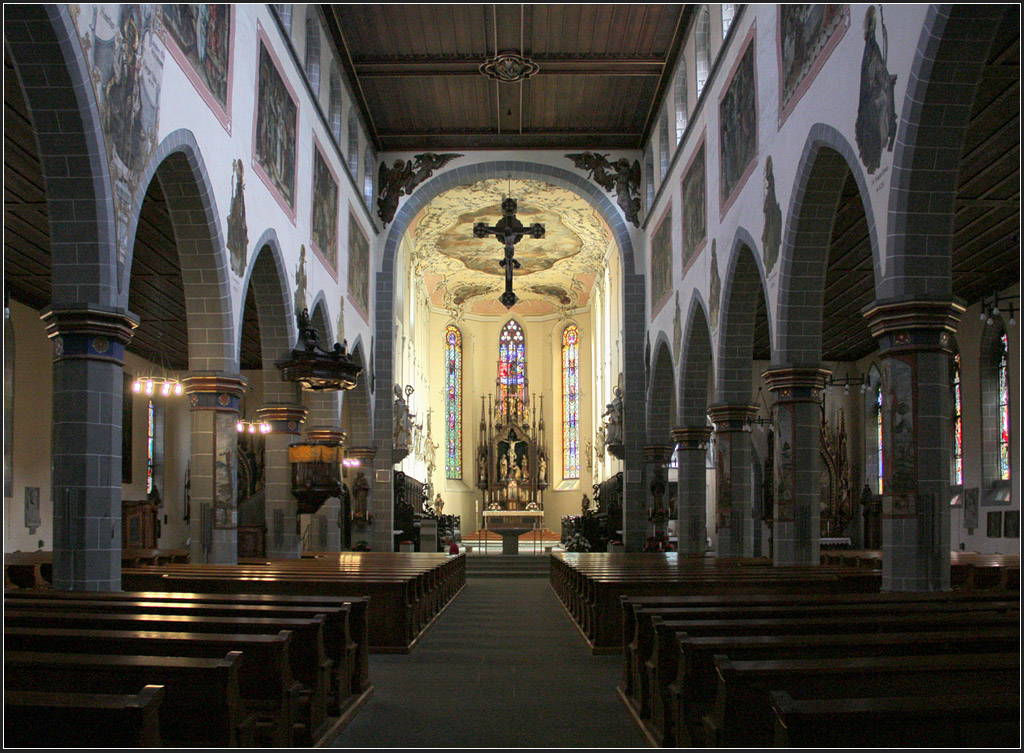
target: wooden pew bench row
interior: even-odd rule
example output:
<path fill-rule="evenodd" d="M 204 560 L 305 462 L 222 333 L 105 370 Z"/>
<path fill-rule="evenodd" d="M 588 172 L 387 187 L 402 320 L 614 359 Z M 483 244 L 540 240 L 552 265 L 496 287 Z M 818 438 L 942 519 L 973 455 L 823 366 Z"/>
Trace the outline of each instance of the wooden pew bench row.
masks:
<path fill-rule="evenodd" d="M 950 592 L 934 594 L 760 595 L 724 595 L 623 598 L 626 650 L 621 695 L 652 741 L 664 745 L 714 744 L 705 738 L 707 716 L 720 701 L 715 656 L 723 656 L 733 660 L 820 659 L 962 653 L 965 642 L 975 654 L 1009 652 L 1019 648 L 1019 601 L 1014 593 Z"/>

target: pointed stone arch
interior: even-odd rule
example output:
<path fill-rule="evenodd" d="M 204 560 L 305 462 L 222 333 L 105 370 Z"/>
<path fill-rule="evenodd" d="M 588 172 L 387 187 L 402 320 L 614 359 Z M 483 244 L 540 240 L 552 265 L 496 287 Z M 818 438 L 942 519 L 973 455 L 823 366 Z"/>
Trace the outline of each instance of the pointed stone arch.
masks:
<path fill-rule="evenodd" d="M 664 332 L 659 332 L 655 341 L 650 383 L 647 392 L 647 440 L 649 445 L 671 445 L 671 431 L 677 419 L 676 382 L 670 344 Z"/>
<path fill-rule="evenodd" d="M 882 279 L 881 258 L 875 221 L 869 201 L 870 191 L 855 151 L 846 139 L 831 126 L 817 124 L 810 129 L 798 167 L 795 187 L 792 192 L 781 252 L 773 362 L 805 367 L 817 367 L 822 360 L 823 314 L 826 275 L 831 262 L 829 254 L 836 217 L 845 183 L 851 178 L 855 181 L 867 224 L 872 259 L 874 290 Z"/>
<path fill-rule="evenodd" d="M 728 266 L 724 277 L 718 337 L 715 401 L 719 403 L 746 404 L 751 400 L 751 365 L 753 358 L 754 327 L 760 299 L 768 316 L 768 333 L 772 334 L 771 309 L 766 306 L 768 298 L 764 271 L 757 247 L 749 233 L 742 226 L 736 232 L 728 258 Z"/>
<path fill-rule="evenodd" d="M 138 190 L 133 200 L 129 237 L 134 239 L 146 194 L 152 180 L 158 180 L 166 200 L 174 235 L 184 292 L 189 348 L 189 368 L 193 371 L 237 372 L 239 362 L 229 281 L 228 260 L 211 181 L 194 135 L 186 129 L 180 129 L 170 134 L 158 145 L 141 177 Z M 135 244 L 131 244 L 125 263 L 120 288 L 123 303 L 127 305 Z"/>
<path fill-rule="evenodd" d="M 50 236 L 51 270 L 51 305 L 56 308 L 72 308 L 89 303 L 113 308 L 119 305 L 114 197 L 107 156 L 95 94 L 75 26 L 66 5 L 7 5 L 4 10 L 5 45 L 11 56 L 34 127 L 46 195 Z"/>
<path fill-rule="evenodd" d="M 679 380 L 679 416 L 682 427 L 703 427 L 706 423 L 709 395 L 714 384 L 714 362 L 711 335 L 706 304 L 698 291 L 694 290 L 691 300 L 684 330 Z"/>

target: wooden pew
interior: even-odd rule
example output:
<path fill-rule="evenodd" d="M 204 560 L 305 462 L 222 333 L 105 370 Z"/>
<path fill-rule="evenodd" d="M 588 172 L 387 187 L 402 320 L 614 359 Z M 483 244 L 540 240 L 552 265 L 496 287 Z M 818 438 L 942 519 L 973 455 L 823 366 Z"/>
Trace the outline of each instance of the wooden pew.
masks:
<path fill-rule="evenodd" d="M 684 632 L 675 634 L 678 653 L 676 678 L 669 684 L 665 699 L 663 745 L 700 745 L 704 743 L 702 717 L 711 710 L 716 691 L 715 655 L 725 655 L 735 660 L 754 660 L 808 658 L 839 658 L 855 656 L 903 656 L 919 654 L 956 654 L 962 652 L 965 636 L 969 636 L 972 651 L 990 653 L 1010 652 L 1020 643 L 1019 625 L 997 625 L 971 628 L 968 634 L 954 625 L 952 629 L 873 633 L 847 633 L 738 636 L 690 636 Z"/>
<path fill-rule="evenodd" d="M 326 691 L 329 683 L 331 662 L 324 653 L 322 636 L 324 619 L 322 614 L 308 619 L 253 617 L 226 617 L 180 614 L 126 614 L 48 609 L 35 610 L 11 607 L 5 602 L 5 627 L 33 627 L 40 624 L 52 626 L 88 630 L 113 630 L 224 633 L 276 634 L 283 629 L 293 633 L 290 655 L 292 673 L 295 679 L 303 684 L 302 702 L 305 744 L 320 739 L 327 725 Z M 237 666 L 235 670 L 237 687 Z"/>
<path fill-rule="evenodd" d="M 165 693 L 159 711 L 160 736 L 165 746 L 183 746 L 252 747 L 255 719 L 243 714 L 238 683 L 240 652 L 231 652 L 219 659 L 171 657 L 81 655 L 6 651 L 4 656 L 5 690 L 51 692 L 58 688 L 62 691 L 117 694 L 137 693 L 147 685 L 164 685 Z"/>
<path fill-rule="evenodd" d="M 147 685 L 136 694 L 121 695 L 51 691 L 4 691 L 4 747 L 60 747 L 95 748 L 160 747 L 159 710 L 164 694 L 163 685 Z"/>
<path fill-rule="evenodd" d="M 970 688 L 980 694 L 1005 692 L 1008 687 L 1019 691 L 1020 657 L 1018 652 L 1006 654 L 876 657 L 826 659 L 753 661 L 733 661 L 723 655 L 715 657 L 718 687 L 714 709 L 704 717 L 705 743 L 715 747 L 768 747 L 774 742 L 775 729 L 770 690 L 783 690 L 798 698 L 867 698 L 880 696 L 937 695 L 962 692 L 963 688 Z"/>
<path fill-rule="evenodd" d="M 256 717 L 256 742 L 274 747 L 291 747 L 293 743 L 293 726 L 298 719 L 298 697 L 301 686 L 292 679 L 288 653 L 292 635 L 290 631 L 282 631 L 276 635 L 214 634 L 156 631 L 87 630 L 70 628 L 34 627 L 8 627 L 4 628 L 4 644 L 7 651 L 82 654 L 166 656 L 219 658 L 231 651 L 240 651 L 242 655 L 238 673 L 239 689 L 244 709 Z"/>
<path fill-rule="evenodd" d="M 352 678 L 355 662 L 355 648 L 348 631 L 350 604 L 337 603 L 330 606 L 262 605 L 190 603 L 169 602 L 158 599 L 109 599 L 101 596 L 90 599 L 59 600 L 52 597 L 31 598 L 23 596 L 5 602 L 12 609 L 32 609 L 36 610 L 55 609 L 66 612 L 70 605 L 74 610 L 115 614 L 164 614 L 246 618 L 250 617 L 310 619 L 320 615 L 324 618 L 322 636 L 325 654 L 333 662 L 331 676 L 327 686 L 329 710 L 335 715 L 340 715 L 342 706 L 351 694 Z"/>
<path fill-rule="evenodd" d="M 913 696 L 858 698 L 835 698 L 795 700 L 786 691 L 770 691 L 775 718 L 774 746 L 783 748 L 870 747 L 966 748 L 995 747 L 1016 748 L 1020 742 L 1020 692 L 980 693 L 966 686 L 958 692 Z"/>
<path fill-rule="evenodd" d="M 669 683 L 676 679 L 678 651 L 675 637 L 680 631 L 699 632 L 706 634 L 747 634 L 759 630 L 763 635 L 814 632 L 816 626 L 833 633 L 858 632 L 876 632 L 880 629 L 900 629 L 893 623 L 905 623 L 916 630 L 933 621 L 940 626 L 964 623 L 972 625 L 987 624 L 994 620 L 1001 625 L 1020 613 L 1018 601 L 958 601 L 937 599 L 902 602 L 895 598 L 876 601 L 844 602 L 838 599 L 828 603 L 806 604 L 641 609 L 636 612 L 636 642 L 629 653 L 635 661 L 633 691 L 641 717 L 651 716 L 657 729 L 661 729 L 664 722 L 662 715 Z"/>
<path fill-rule="evenodd" d="M 355 656 L 351 679 L 351 693 L 359 695 L 369 690 L 368 655 L 369 651 L 366 619 L 369 596 L 342 596 L 338 597 L 261 594 L 222 594 L 182 593 L 155 591 L 137 592 L 126 591 L 116 592 L 82 592 L 14 590 L 5 592 L 5 599 L 38 599 L 43 598 L 67 602 L 90 600 L 101 598 L 111 601 L 158 601 L 180 604 L 228 604 L 293 607 L 320 607 L 329 609 L 343 603 L 349 607 L 349 638 L 355 643 Z"/>

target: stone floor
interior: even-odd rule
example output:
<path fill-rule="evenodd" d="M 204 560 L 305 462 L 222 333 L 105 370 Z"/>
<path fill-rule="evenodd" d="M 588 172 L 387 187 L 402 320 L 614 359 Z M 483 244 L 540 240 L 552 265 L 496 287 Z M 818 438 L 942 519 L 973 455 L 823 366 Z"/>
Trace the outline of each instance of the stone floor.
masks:
<path fill-rule="evenodd" d="M 622 656 L 593 656 L 546 580 L 523 578 L 473 578 L 430 628 L 410 655 L 371 655 L 369 672 L 375 693 L 334 743 L 338 747 L 643 747 L 643 741 L 616 692 L 622 673 Z"/>

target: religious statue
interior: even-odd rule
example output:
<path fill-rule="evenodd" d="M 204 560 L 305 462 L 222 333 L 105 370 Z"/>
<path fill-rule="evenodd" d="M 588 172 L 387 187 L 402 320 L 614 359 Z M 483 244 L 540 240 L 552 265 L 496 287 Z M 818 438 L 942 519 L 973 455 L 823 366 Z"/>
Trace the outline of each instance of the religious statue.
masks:
<path fill-rule="evenodd" d="M 622 391 L 620 387 L 615 387 L 613 401 L 608 404 L 602 416 L 606 418 L 606 426 L 604 440 L 606 445 L 622 444 Z"/>
<path fill-rule="evenodd" d="M 481 484 L 486 485 L 488 481 L 487 466 L 487 451 L 486 447 L 482 446 L 479 449 L 477 459 L 477 475 L 478 483 Z"/>
<path fill-rule="evenodd" d="M 591 507 L 591 501 L 588 496 L 584 493 L 581 503 L 581 511 L 584 516 L 590 511 Z"/>
<path fill-rule="evenodd" d="M 615 191 L 618 204 L 628 221 L 639 227 L 641 168 L 638 160 L 629 161 L 625 156 L 610 164 L 606 155 L 585 152 L 565 155 L 568 159 L 572 160 L 578 169 L 587 170 L 594 181 L 608 192 Z"/>
<path fill-rule="evenodd" d="M 434 504 L 434 508 L 437 515 L 440 516 L 442 513 L 444 506 L 444 501 L 440 493 L 438 492 L 435 497 Z"/>
<path fill-rule="evenodd" d="M 546 481 L 547 469 L 547 462 L 545 454 L 541 454 L 538 463 L 539 472 L 538 475 L 538 481 L 542 482 Z"/>
<path fill-rule="evenodd" d="M 500 459 L 500 474 L 499 479 L 504 480 L 508 478 L 508 461 L 506 456 L 502 455 Z"/>
<path fill-rule="evenodd" d="M 407 402 L 400 385 L 396 384 L 393 389 L 395 395 L 394 408 L 394 447 L 399 448 L 409 448 L 412 437 L 412 417 L 409 411 Z"/>
<path fill-rule="evenodd" d="M 400 196 L 409 196 L 417 186 L 433 175 L 433 171 L 442 168 L 450 161 L 464 155 L 452 153 L 441 154 L 423 153 L 414 156 L 414 161 L 395 160 L 391 169 L 381 162 L 378 173 L 378 215 L 385 225 L 392 221 L 396 212 Z"/>
<path fill-rule="evenodd" d="M 353 516 L 354 519 L 368 519 L 367 501 L 370 486 L 363 470 L 359 469 L 352 484 Z"/>

